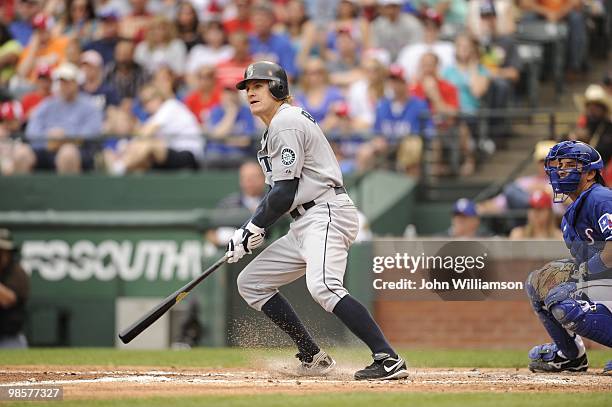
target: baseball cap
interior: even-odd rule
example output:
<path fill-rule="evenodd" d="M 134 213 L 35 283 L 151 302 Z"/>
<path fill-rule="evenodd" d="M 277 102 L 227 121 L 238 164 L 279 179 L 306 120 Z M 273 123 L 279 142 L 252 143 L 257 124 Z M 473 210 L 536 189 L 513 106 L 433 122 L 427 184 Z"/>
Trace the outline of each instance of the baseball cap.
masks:
<path fill-rule="evenodd" d="M 7 101 L 0 104 L 0 120 L 6 121 L 11 120 L 16 120 L 21 121 L 23 118 L 23 107 L 19 101 Z"/>
<path fill-rule="evenodd" d="M 344 101 L 340 101 L 335 103 L 332 105 L 332 110 L 335 115 L 342 117 L 347 117 L 349 114 L 349 105 Z"/>
<path fill-rule="evenodd" d="M 396 79 L 405 80 L 403 68 L 399 65 L 397 64 L 393 64 L 389 66 L 389 77 L 393 79 Z"/>
<path fill-rule="evenodd" d="M 4 228 L 0 228 L 0 249 L 7 250 L 12 250 L 16 247 L 15 246 L 12 240 L 10 231 L 9 230 Z"/>
<path fill-rule="evenodd" d="M 78 68 L 73 64 L 69 63 L 62 64 L 54 70 L 52 75 L 54 80 L 60 80 L 60 79 L 73 81 L 77 81 L 80 73 Z"/>
<path fill-rule="evenodd" d="M 466 198 L 461 198 L 454 203 L 453 210 L 453 215 L 460 215 L 470 217 L 474 217 L 478 216 L 477 211 L 476 204 L 472 201 Z"/>
<path fill-rule="evenodd" d="M 536 209 L 548 209 L 552 208 L 552 200 L 551 196 L 547 193 L 543 191 L 534 191 L 529 198 L 529 207 Z"/>
<path fill-rule="evenodd" d="M 50 66 L 46 64 L 42 64 L 36 68 L 36 74 L 37 78 L 46 77 L 51 77 L 51 75 L 52 71 Z"/>
<path fill-rule="evenodd" d="M 53 26 L 53 21 L 50 17 L 43 13 L 37 13 L 32 19 L 32 25 L 34 29 L 41 30 L 48 30 L 52 28 Z"/>
<path fill-rule="evenodd" d="M 481 17 L 485 17 L 496 16 L 496 12 L 495 7 L 493 1 L 491 1 L 485 0 L 480 3 L 479 11 Z"/>
<path fill-rule="evenodd" d="M 101 56 L 97 51 L 93 50 L 89 50 L 84 52 L 83 52 L 80 57 L 80 61 L 81 63 L 85 63 L 96 67 L 101 67 L 103 64 L 103 60 Z"/>
<path fill-rule="evenodd" d="M 443 20 L 443 16 L 434 9 L 432 8 L 426 8 L 421 14 L 421 19 L 435 23 L 438 27 L 442 25 Z"/>

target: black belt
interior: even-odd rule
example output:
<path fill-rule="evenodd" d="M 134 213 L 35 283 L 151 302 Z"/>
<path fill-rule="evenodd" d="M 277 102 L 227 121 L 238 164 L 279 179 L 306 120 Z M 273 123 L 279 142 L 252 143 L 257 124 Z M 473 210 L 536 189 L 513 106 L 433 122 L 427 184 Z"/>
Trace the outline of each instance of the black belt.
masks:
<path fill-rule="evenodd" d="M 315 201 L 313 200 L 312 200 L 301 205 L 305 212 L 311 208 L 316 205 Z M 336 195 L 345 194 L 346 192 L 346 188 L 342 186 L 333 187 L 333 188 Z M 290 212 L 291 217 L 295 220 L 298 219 L 301 215 L 298 209 L 299 206 Z"/>

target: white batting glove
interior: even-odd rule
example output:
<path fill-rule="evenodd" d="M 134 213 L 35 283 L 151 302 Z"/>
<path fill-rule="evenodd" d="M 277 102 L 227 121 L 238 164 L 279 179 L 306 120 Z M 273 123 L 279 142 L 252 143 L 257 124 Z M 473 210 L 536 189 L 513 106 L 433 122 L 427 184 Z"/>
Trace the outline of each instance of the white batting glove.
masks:
<path fill-rule="evenodd" d="M 242 243 L 242 238 L 244 230 L 242 229 L 237 229 L 234 233 L 228 244 L 228 247 L 226 255 L 228 263 L 235 263 L 239 261 L 246 253 L 246 251 Z"/>
<path fill-rule="evenodd" d="M 264 241 L 265 233 L 265 229 L 259 227 L 255 225 L 250 221 L 246 226 L 244 230 L 243 237 L 243 245 L 245 246 L 246 252 L 250 254 L 252 250 L 262 245 Z"/>
<path fill-rule="evenodd" d="M 251 222 L 249 222 L 244 229 L 239 229 L 235 231 L 228 245 L 228 249 L 226 255 L 228 258 L 228 263 L 234 263 L 238 261 L 246 254 L 252 253 L 252 250 L 262 245 L 264 241 L 265 230 L 256 226 Z"/>

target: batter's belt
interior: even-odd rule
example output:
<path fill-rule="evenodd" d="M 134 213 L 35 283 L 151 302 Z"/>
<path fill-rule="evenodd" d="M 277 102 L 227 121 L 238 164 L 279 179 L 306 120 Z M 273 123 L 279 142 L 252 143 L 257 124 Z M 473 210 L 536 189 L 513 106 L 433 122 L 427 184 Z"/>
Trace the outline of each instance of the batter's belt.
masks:
<path fill-rule="evenodd" d="M 309 209 L 315 206 L 316 204 L 322 202 L 316 202 L 313 200 L 298 206 L 290 212 L 291 217 L 296 220 L 301 216 Z M 344 186 L 336 186 L 338 187 L 333 187 L 333 191 L 335 195 L 346 194 L 346 190 Z M 323 199 L 331 190 L 322 195 Z"/>

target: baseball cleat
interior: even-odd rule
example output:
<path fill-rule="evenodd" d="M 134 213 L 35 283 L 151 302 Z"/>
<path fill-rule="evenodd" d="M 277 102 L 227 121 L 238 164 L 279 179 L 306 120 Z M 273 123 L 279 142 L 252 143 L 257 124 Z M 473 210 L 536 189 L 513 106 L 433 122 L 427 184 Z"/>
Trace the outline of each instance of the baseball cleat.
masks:
<path fill-rule="evenodd" d="M 572 372 L 583 372 L 588 370 L 588 361 L 586 353 L 575 359 L 569 359 L 559 354 L 559 351 L 557 345 L 553 343 L 544 344 L 536 346 L 530 350 L 529 355 L 531 361 L 529 364 L 529 370 L 535 373 L 557 373 L 565 371 Z"/>
<path fill-rule="evenodd" d="M 312 356 L 304 355 L 301 353 L 295 354 L 301 363 L 298 367 L 298 372 L 300 375 L 317 376 L 325 375 L 332 371 L 336 364 L 335 360 L 324 351 L 320 350 L 316 355 Z"/>
<path fill-rule="evenodd" d="M 607 362 L 603 369 L 603 373 L 612 374 L 612 360 L 611 360 Z"/>
<path fill-rule="evenodd" d="M 398 379 L 408 377 L 408 373 L 405 361 L 398 355 L 396 359 L 385 353 L 378 353 L 373 356 L 374 360 L 372 364 L 363 369 L 356 372 L 354 376 L 355 380 L 385 380 Z"/>

